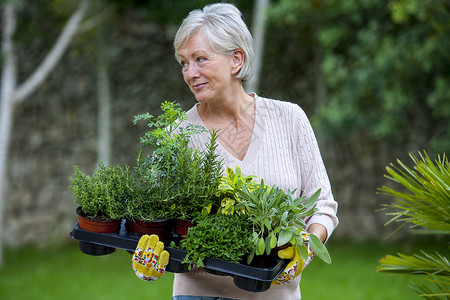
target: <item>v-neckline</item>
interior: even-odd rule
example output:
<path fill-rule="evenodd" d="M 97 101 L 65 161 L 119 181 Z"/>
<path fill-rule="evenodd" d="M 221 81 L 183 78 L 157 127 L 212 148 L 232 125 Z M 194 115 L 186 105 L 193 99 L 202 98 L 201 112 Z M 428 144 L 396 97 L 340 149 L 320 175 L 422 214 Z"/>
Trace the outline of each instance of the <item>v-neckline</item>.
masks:
<path fill-rule="evenodd" d="M 255 117 L 253 129 L 251 138 L 250 143 L 246 152 L 243 159 L 241 160 L 228 151 L 218 140 L 218 148 L 226 157 L 228 162 L 234 162 L 234 164 L 238 165 L 243 163 L 247 164 L 251 164 L 255 161 L 263 139 L 265 124 L 265 119 L 263 116 L 267 114 L 263 112 L 264 108 L 261 99 L 254 93 L 255 105 Z M 206 128 L 207 128 L 200 115 L 198 111 L 198 102 L 195 106 L 195 113 L 199 123 Z"/>

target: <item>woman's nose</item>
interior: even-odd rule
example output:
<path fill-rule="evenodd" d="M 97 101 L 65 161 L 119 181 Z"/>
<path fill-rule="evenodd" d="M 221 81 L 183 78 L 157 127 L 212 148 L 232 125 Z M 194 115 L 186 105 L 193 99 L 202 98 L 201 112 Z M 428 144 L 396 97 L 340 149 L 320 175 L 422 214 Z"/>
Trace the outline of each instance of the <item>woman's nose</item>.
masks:
<path fill-rule="evenodd" d="M 189 64 L 186 68 L 184 72 L 185 76 L 189 79 L 191 79 L 199 77 L 198 67 L 194 64 Z"/>

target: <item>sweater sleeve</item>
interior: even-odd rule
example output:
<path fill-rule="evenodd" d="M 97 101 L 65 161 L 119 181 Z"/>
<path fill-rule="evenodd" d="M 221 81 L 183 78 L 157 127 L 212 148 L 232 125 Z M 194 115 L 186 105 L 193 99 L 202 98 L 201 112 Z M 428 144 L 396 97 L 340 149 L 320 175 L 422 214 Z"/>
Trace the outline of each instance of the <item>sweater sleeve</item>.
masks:
<path fill-rule="evenodd" d="M 296 145 L 298 150 L 297 155 L 298 166 L 301 179 L 301 195 L 309 198 L 319 189 L 321 189 L 320 195 L 316 203 L 317 210 L 316 214 L 306 219 L 307 228 L 314 223 L 318 223 L 324 226 L 327 230 L 327 241 L 338 224 L 337 211 L 338 205 L 333 196 L 330 183 L 323 160 L 321 156 L 317 141 L 310 123 L 305 113 L 299 106 L 295 106 L 296 124 L 295 128 L 297 138 Z"/>

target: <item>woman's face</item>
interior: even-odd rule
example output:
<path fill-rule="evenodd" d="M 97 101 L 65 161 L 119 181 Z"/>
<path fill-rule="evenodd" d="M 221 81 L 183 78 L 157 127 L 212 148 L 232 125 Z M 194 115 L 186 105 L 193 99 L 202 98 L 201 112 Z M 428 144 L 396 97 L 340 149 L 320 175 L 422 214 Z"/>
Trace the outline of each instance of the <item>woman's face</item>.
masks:
<path fill-rule="evenodd" d="M 227 55 L 222 53 L 218 53 L 213 50 L 205 37 L 200 31 L 191 36 L 185 44 L 178 49 L 178 58 L 182 68 L 183 78 L 196 98 L 199 103 L 217 100 L 225 96 L 228 90 L 231 86 L 233 69 L 233 55 Z"/>

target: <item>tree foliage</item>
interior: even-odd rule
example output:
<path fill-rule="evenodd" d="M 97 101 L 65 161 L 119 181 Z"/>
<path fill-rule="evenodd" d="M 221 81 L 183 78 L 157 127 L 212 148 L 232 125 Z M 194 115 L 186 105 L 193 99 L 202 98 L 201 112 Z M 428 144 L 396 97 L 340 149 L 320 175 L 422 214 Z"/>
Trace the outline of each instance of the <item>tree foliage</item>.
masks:
<path fill-rule="evenodd" d="M 122 11 L 126 11 L 131 6 L 138 8 L 152 21 L 164 24 L 180 24 L 190 11 L 194 9 L 200 9 L 208 4 L 217 2 L 219 1 L 203 0 L 195 0 L 191 1 L 179 0 L 154 0 L 150 1 L 144 0 L 108 0 L 111 2 L 117 4 Z M 235 4 L 241 9 L 248 9 L 251 5 L 253 1 L 249 0 L 241 1 L 227 1 Z"/>
<path fill-rule="evenodd" d="M 295 31 L 305 47 L 320 46 L 315 51 L 322 51 L 322 70 L 326 78 L 327 98 L 320 106 L 316 122 L 333 137 L 368 135 L 372 139 L 378 140 L 385 139 L 393 145 L 403 143 L 413 138 L 423 144 L 429 143 L 433 151 L 442 152 L 450 148 L 450 59 L 447 52 L 450 47 L 450 3 L 445 0 L 348 0 L 344 1 L 330 0 L 300 1 L 292 0 L 280 0 L 271 9 L 271 18 L 276 26 Z"/>

